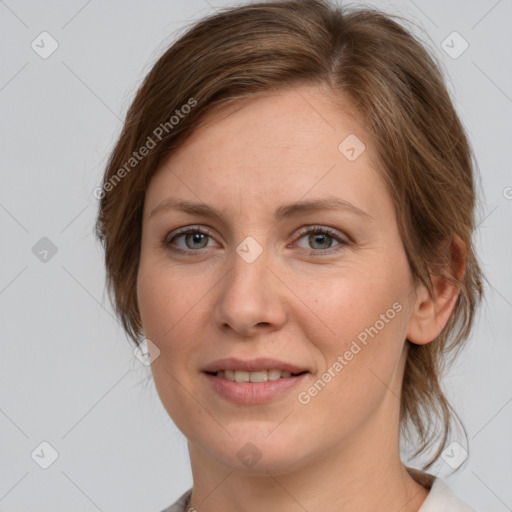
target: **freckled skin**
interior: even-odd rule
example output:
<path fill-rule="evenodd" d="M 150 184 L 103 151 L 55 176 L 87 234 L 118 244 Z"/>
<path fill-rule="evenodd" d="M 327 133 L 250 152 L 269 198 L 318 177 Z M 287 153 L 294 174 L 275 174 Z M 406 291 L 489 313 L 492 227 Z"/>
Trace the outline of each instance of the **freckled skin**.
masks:
<path fill-rule="evenodd" d="M 394 205 L 379 175 L 370 162 L 371 146 L 356 118 L 336 105 L 319 88 L 303 87 L 253 99 L 200 128 L 155 174 L 146 193 L 140 266 L 137 285 L 138 300 L 145 334 L 162 351 L 152 366 L 156 388 L 166 410 L 188 440 L 194 479 L 193 505 L 201 510 L 302 510 L 289 494 L 308 510 L 366 510 L 409 502 L 401 511 L 417 510 L 428 492 L 405 473 L 399 459 L 398 436 L 399 397 L 405 359 L 405 338 L 412 332 L 417 300 L 395 217 Z M 301 388 L 265 405 L 238 405 L 222 399 L 211 388 L 199 369 L 212 360 L 232 356 L 241 358 L 274 357 L 309 369 L 310 373 Z M 401 309 L 337 375 L 306 406 L 298 402 L 297 394 L 310 388 L 365 329 L 375 324 L 398 301 Z M 336 195 L 371 215 L 371 221 L 343 211 L 323 211 L 274 222 L 273 210 L 284 203 L 325 198 Z M 149 220 L 149 212 L 170 196 L 213 206 L 221 210 L 225 221 L 188 215 L 176 210 L 162 211 Z M 175 253 L 161 243 L 172 232 L 187 226 L 208 227 L 211 235 L 204 244 L 182 236 L 173 246 L 195 252 L 192 256 Z M 349 134 L 356 134 L 368 148 L 354 161 L 349 161 L 337 148 Z M 349 245 L 299 234 L 301 227 L 314 225 L 333 228 Z M 249 235 L 264 249 L 250 265 L 236 253 L 236 247 Z M 249 441 L 261 452 L 261 458 L 253 468 L 246 467 L 236 454 Z M 229 478 L 200 506 L 201 500 L 229 474 Z M 288 494 L 269 475 L 276 477 Z"/>

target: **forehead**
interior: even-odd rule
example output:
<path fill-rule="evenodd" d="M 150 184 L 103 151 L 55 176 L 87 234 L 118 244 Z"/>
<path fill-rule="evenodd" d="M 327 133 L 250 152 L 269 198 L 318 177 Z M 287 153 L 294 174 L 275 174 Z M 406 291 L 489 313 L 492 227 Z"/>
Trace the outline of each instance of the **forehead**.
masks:
<path fill-rule="evenodd" d="M 379 201 L 378 196 L 387 195 L 379 175 L 372 165 L 372 147 L 356 115 L 349 105 L 336 101 L 322 89 L 312 86 L 301 86 L 254 97 L 223 109 L 204 119 L 201 125 L 178 150 L 162 163 L 151 180 L 147 193 L 149 208 L 170 194 L 192 200 L 227 205 L 234 201 L 257 202 L 259 206 L 272 207 L 279 197 L 280 202 L 296 201 L 304 197 L 310 199 L 335 194 L 348 201 L 355 202 L 364 210 Z"/>

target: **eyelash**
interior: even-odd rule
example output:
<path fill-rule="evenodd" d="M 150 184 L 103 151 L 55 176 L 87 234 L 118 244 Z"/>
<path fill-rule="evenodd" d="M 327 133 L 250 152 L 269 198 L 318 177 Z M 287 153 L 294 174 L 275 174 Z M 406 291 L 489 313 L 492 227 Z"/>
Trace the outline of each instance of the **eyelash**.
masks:
<path fill-rule="evenodd" d="M 338 251 L 350 245 L 350 241 L 346 238 L 341 237 L 334 229 L 323 226 L 312 226 L 300 230 L 298 240 L 302 238 L 305 235 L 319 233 L 325 234 L 337 241 L 340 245 L 324 250 L 309 250 L 309 256 L 326 256 Z M 191 233 L 200 233 L 206 235 L 211 238 L 213 238 L 209 229 L 192 226 L 178 231 L 171 237 L 168 235 L 163 239 L 163 248 L 173 252 L 185 255 L 190 254 L 197 254 L 202 249 L 192 250 L 179 249 L 172 247 L 172 242 L 184 235 Z"/>

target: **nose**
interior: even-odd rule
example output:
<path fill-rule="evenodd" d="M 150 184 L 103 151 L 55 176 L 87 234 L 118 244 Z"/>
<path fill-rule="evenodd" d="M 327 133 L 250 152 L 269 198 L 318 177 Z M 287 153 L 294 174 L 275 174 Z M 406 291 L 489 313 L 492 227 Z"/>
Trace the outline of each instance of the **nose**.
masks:
<path fill-rule="evenodd" d="M 231 267 L 222 280 L 218 292 L 214 317 L 217 326 L 224 330 L 232 330 L 241 337 L 247 338 L 255 336 L 265 331 L 271 331 L 280 329 L 286 321 L 286 308 L 283 294 L 286 287 L 283 282 L 270 267 L 271 263 L 264 250 L 257 259 L 249 263 L 237 253 L 233 254 Z"/>

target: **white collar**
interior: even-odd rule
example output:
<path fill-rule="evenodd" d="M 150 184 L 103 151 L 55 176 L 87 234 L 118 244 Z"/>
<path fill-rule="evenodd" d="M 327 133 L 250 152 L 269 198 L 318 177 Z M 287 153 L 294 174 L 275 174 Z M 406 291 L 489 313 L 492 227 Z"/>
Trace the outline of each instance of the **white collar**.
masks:
<path fill-rule="evenodd" d="M 418 512 L 476 512 L 455 495 L 444 481 L 432 474 L 412 468 L 406 467 L 410 475 L 419 483 L 430 490 L 426 498 Z"/>

